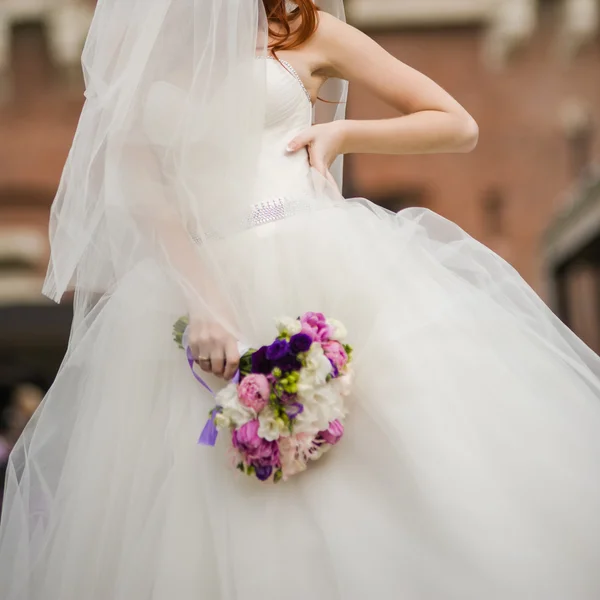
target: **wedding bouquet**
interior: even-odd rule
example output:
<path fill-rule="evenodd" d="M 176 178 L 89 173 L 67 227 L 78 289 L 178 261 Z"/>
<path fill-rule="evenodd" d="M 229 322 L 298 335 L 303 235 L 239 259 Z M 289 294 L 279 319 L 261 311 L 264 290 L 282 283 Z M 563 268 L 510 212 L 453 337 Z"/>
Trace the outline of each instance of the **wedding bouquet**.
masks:
<path fill-rule="evenodd" d="M 340 441 L 344 434 L 344 421 L 347 414 L 346 399 L 350 391 L 352 375 L 351 366 L 352 348 L 344 343 L 346 330 L 343 324 L 320 313 L 309 312 L 296 319 L 284 318 L 277 320 L 278 337 L 268 346 L 248 350 L 241 358 L 239 370 L 232 382 L 215 395 L 216 404 L 202 433 L 199 443 L 214 446 L 219 431 L 228 431 L 231 439 L 231 453 L 234 466 L 241 471 L 262 481 L 279 482 L 305 470 L 310 462 L 317 460 Z M 186 319 L 180 319 L 174 326 L 174 337 L 177 344 L 185 349 L 185 337 Z"/>

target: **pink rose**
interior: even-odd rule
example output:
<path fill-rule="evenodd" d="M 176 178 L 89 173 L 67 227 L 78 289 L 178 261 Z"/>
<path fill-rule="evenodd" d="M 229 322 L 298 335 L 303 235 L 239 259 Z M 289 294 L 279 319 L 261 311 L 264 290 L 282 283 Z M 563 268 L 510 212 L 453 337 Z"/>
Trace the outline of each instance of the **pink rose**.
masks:
<path fill-rule="evenodd" d="M 346 365 L 348 361 L 348 354 L 342 345 L 337 341 L 326 341 L 322 343 L 322 347 L 326 356 L 338 372 L 342 370 Z"/>
<path fill-rule="evenodd" d="M 303 322 L 301 333 L 302 333 L 310 337 L 311 340 L 314 341 L 316 340 L 316 333 L 308 324 L 304 323 Z"/>
<path fill-rule="evenodd" d="M 269 442 L 259 437 L 258 432 L 260 426 L 259 421 L 255 419 L 242 426 L 233 432 L 232 437 L 232 443 L 235 449 L 239 451 L 244 457 L 247 463 L 276 466 L 279 462 L 279 450 L 276 442 Z"/>
<path fill-rule="evenodd" d="M 239 385 L 237 391 L 241 404 L 253 410 L 258 413 L 265 408 L 269 400 L 270 390 L 270 385 L 267 377 L 261 374 L 250 374 L 243 379 Z"/>
<path fill-rule="evenodd" d="M 258 431 L 260 426 L 258 419 L 254 419 L 233 431 L 233 447 L 240 449 L 252 449 L 258 447 L 262 440 L 258 435 Z"/>
<path fill-rule="evenodd" d="M 330 423 L 328 428 L 326 431 L 322 431 L 318 434 L 325 442 L 331 445 L 336 445 L 340 441 L 344 434 L 344 428 L 340 421 L 336 419 Z"/>
<path fill-rule="evenodd" d="M 329 339 L 333 332 L 333 328 L 327 324 L 325 316 L 321 313 L 307 312 L 300 319 L 302 326 L 302 332 L 310 336 L 312 340 L 322 342 Z"/>

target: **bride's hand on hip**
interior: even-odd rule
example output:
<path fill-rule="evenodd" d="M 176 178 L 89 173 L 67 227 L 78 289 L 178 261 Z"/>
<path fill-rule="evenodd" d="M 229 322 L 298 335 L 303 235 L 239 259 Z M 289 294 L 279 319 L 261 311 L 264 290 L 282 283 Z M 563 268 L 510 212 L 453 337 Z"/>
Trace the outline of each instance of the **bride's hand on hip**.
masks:
<path fill-rule="evenodd" d="M 188 334 L 189 346 L 193 356 L 203 371 L 230 380 L 235 374 L 239 366 L 240 356 L 236 339 L 219 323 L 198 319 L 192 319 L 189 326 Z"/>
<path fill-rule="evenodd" d="M 329 169 L 335 160 L 343 151 L 343 144 L 345 132 L 345 121 L 335 121 L 328 123 L 315 125 L 309 128 L 298 135 L 288 144 L 287 148 L 288 152 L 293 153 L 297 152 L 304 148 L 308 150 L 310 165 L 314 168 L 323 176 L 335 184 Z"/>

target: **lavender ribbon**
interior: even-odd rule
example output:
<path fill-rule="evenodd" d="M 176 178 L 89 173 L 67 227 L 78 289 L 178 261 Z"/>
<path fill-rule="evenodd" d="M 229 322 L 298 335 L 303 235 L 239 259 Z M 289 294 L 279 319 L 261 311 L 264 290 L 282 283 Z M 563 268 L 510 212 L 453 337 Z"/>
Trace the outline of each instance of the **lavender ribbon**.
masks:
<path fill-rule="evenodd" d="M 216 406 L 211 412 L 198 441 L 198 444 L 208 446 L 214 447 L 216 443 L 218 435 L 218 430 L 215 421 L 216 415 L 222 413 L 222 407 Z M 195 379 L 216 399 L 216 394 L 206 382 L 196 372 L 194 368 L 195 360 L 187 342 L 187 327 L 183 334 L 183 344 L 186 350 L 186 356 L 191 371 Z M 236 384 L 239 383 L 240 377 L 239 369 L 231 381 Z M 240 354 L 242 347 L 240 344 Z"/>
<path fill-rule="evenodd" d="M 206 382 L 198 375 L 194 369 L 195 360 L 192 354 L 191 350 L 188 345 L 186 348 L 186 354 L 189 365 L 193 375 L 198 382 L 214 397 L 216 396 L 214 392 Z"/>
<path fill-rule="evenodd" d="M 203 445 L 214 447 L 218 436 L 218 430 L 215 421 L 215 416 L 221 412 L 220 407 L 215 407 L 211 412 L 199 439 L 198 444 Z"/>
<path fill-rule="evenodd" d="M 215 421 L 216 415 L 221 412 L 221 407 L 217 406 L 211 412 L 198 441 L 198 444 L 215 447 L 218 435 L 218 430 Z M 194 369 L 195 360 L 189 347 L 190 346 L 186 346 L 186 356 L 191 371 L 194 377 L 214 398 L 216 395 L 209 385 L 205 382 L 203 378 L 198 375 Z"/>

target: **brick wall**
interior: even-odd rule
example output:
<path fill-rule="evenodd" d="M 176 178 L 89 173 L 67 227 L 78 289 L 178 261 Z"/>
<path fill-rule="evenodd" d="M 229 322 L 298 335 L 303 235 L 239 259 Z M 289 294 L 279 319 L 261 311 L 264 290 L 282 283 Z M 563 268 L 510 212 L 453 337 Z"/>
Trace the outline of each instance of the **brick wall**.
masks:
<path fill-rule="evenodd" d="M 484 29 L 466 28 L 404 31 L 393 33 L 369 33 L 394 55 L 433 78 L 450 92 L 473 114 L 480 126 L 480 145 L 472 155 L 405 157 L 355 156 L 348 160 L 349 188 L 357 195 L 387 200 L 395 195 L 422 198 L 425 205 L 451 219 L 511 262 L 539 293 L 546 295 L 542 258 L 541 237 L 560 204 L 565 190 L 573 179 L 572 160 L 562 121 L 565 107 L 574 101 L 591 110 L 596 127 L 600 129 L 600 37 L 569 62 L 565 61 L 558 50 L 560 19 L 555 6 L 551 4 L 542 11 L 539 28 L 534 37 L 499 70 L 489 69 L 482 58 Z M 366 91 L 354 85 L 348 107 L 350 118 L 375 118 L 393 116 L 394 112 L 369 96 Z M 600 137 L 595 138 L 593 150 L 596 160 L 600 160 Z"/>
<path fill-rule="evenodd" d="M 75 81 L 50 61 L 46 31 L 41 24 L 30 23 L 17 26 L 12 36 L 11 63 L 8 85 L 9 95 L 0 105 L 0 204 L 0 230 L 19 230 L 25 227 L 39 231 L 41 237 L 46 238 L 47 234 L 49 210 L 73 137 L 83 100 L 81 81 Z M 46 254 L 41 255 L 36 271 L 40 276 L 45 272 Z"/>

